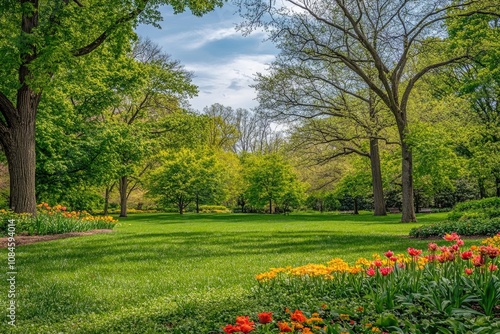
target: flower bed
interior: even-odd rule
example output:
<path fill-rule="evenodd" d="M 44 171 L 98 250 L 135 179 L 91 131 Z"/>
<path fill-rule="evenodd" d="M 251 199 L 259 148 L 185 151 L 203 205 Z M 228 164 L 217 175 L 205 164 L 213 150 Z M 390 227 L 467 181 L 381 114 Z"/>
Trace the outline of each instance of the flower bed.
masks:
<path fill-rule="evenodd" d="M 111 229 L 116 225 L 117 221 L 110 216 L 94 216 L 85 211 L 70 211 L 64 206 L 58 205 L 51 207 L 46 203 L 42 203 L 37 206 L 37 214 L 34 218 L 31 214 L 17 214 L 10 211 L 0 210 L 0 235 L 6 235 L 7 231 L 7 225 L 9 220 L 14 220 L 16 224 L 16 229 L 15 233 L 18 235 L 43 235 L 64 233 L 71 232 L 80 232 L 98 229 Z"/>
<path fill-rule="evenodd" d="M 498 263 L 500 252 L 500 235 L 484 240 L 481 245 L 466 248 L 458 233 L 444 235 L 447 245 L 439 245 L 430 242 L 426 251 L 409 247 L 406 254 L 395 254 L 389 250 L 382 254 L 374 254 L 373 259 L 360 258 L 352 265 L 339 258 L 331 260 L 328 264 L 310 264 L 299 267 L 275 268 L 256 276 L 258 282 L 257 293 L 271 300 L 276 299 L 275 306 L 283 301 L 294 304 L 294 313 L 287 309 L 266 310 L 253 319 L 247 316 L 238 316 L 234 324 L 229 324 L 221 329 L 226 333 L 419 333 L 500 333 L 500 285 Z"/>

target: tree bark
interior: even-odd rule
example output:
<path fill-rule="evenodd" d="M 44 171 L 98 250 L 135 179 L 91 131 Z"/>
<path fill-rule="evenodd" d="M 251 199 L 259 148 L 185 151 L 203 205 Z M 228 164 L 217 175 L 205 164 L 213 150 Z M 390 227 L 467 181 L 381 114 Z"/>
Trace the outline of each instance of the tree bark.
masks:
<path fill-rule="evenodd" d="M 380 161 L 380 157 L 378 144 L 378 140 L 375 138 L 370 138 L 370 156 L 372 180 L 373 187 L 374 205 L 374 216 L 384 216 L 387 214 L 385 204 L 383 189 L 381 168 Z"/>
<path fill-rule="evenodd" d="M 402 161 L 402 222 L 416 222 L 416 218 L 414 206 L 413 187 L 413 175 L 412 154 L 408 146 L 404 140 L 404 134 L 401 139 Z"/>
<path fill-rule="evenodd" d="M 496 176 L 495 178 L 496 186 L 496 197 L 500 197 L 500 177 Z"/>
<path fill-rule="evenodd" d="M 5 152 L 8 164 L 10 180 L 10 195 L 9 206 L 16 213 L 27 213 L 36 214 L 35 177 L 36 158 L 35 147 L 35 133 L 36 113 L 42 92 L 36 92 L 26 83 L 33 77 L 29 67 L 30 63 L 37 57 L 36 45 L 26 41 L 26 46 L 20 54 L 20 64 L 18 72 L 19 87 L 17 91 L 17 97 L 16 106 L 0 91 L 0 110 L 6 122 L 0 121 L 0 141 Z M 38 0 L 22 0 L 20 4 L 30 3 L 33 10 L 24 12 L 21 21 L 21 30 L 26 36 L 30 36 L 38 25 Z"/>
<path fill-rule="evenodd" d="M 35 118 L 30 117 L 26 121 L 11 125 L 8 136 L 2 138 L 2 142 L 8 163 L 10 183 L 10 197 L 9 206 L 15 213 L 27 213 L 36 214 L 35 177 L 36 156 L 35 151 Z M 26 102 L 20 104 L 21 109 L 26 109 L 23 113 L 35 113 Z"/>
<path fill-rule="evenodd" d="M 272 214 L 272 199 L 270 199 L 269 202 L 269 213 Z"/>
<path fill-rule="evenodd" d="M 127 202 L 128 198 L 127 194 L 128 180 L 127 176 L 121 176 L 119 182 L 120 203 L 120 217 L 127 217 Z"/>

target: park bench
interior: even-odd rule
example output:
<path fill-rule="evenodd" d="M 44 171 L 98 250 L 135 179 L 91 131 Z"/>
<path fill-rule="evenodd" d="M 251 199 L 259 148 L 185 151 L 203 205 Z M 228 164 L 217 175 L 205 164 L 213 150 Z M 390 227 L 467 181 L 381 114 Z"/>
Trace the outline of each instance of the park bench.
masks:
<path fill-rule="evenodd" d="M 419 211 L 419 213 L 432 213 L 432 210 L 429 208 L 421 208 Z"/>
<path fill-rule="evenodd" d="M 400 213 L 400 212 L 399 208 L 395 207 L 390 208 L 388 209 L 390 213 Z"/>

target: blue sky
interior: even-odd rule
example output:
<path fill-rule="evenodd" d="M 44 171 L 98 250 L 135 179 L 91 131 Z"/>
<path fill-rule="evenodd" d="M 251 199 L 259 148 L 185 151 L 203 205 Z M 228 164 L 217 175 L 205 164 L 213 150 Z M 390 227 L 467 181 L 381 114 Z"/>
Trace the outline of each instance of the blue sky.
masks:
<path fill-rule="evenodd" d="M 195 17 L 189 12 L 173 15 L 171 8 L 164 6 L 161 10 L 164 21 L 160 23 L 162 29 L 141 25 L 136 30 L 141 37 L 147 37 L 162 47 L 163 51 L 171 55 L 173 59 L 179 60 L 187 70 L 194 73 L 193 83 L 199 87 L 198 97 L 190 99 L 191 108 L 201 111 L 204 107 L 217 103 L 236 108 L 251 108 L 257 106 L 255 90 L 248 86 L 253 83 L 253 77 L 256 72 L 264 72 L 268 63 L 272 62 L 277 52 L 272 43 L 268 41 L 264 42 L 265 36 L 262 32 L 255 32 L 248 36 L 242 36 L 241 32 L 236 31 L 235 26 L 241 20 L 237 13 L 234 5 L 228 3 L 222 7 L 200 17 Z"/>

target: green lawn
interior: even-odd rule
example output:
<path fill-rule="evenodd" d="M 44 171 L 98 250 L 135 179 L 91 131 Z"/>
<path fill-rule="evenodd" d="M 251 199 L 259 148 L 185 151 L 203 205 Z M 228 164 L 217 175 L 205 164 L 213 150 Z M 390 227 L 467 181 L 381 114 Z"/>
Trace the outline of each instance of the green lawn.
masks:
<path fill-rule="evenodd" d="M 421 214 L 417 224 L 403 224 L 399 222 L 400 214 L 383 217 L 320 214 L 274 215 L 224 214 L 212 215 L 141 214 L 120 220 L 115 233 L 65 239 L 17 247 L 17 319 L 15 328 L 8 327 L 4 317 L 0 332 L 25 333 L 148 333 L 162 332 L 193 333 L 207 332 L 245 312 L 255 311 L 257 307 L 249 298 L 255 275 L 272 267 L 295 266 L 310 263 L 325 263 L 333 257 L 341 257 L 351 262 L 361 256 L 369 257 L 374 253 L 390 249 L 396 252 L 405 252 L 408 246 L 426 247 L 428 240 L 412 240 L 407 237 L 410 228 L 444 219 L 446 214 Z M 2 270 L 0 307 L 5 310 L 7 300 L 6 270 Z M 7 263 L 6 249 L 1 249 L 2 263 Z"/>

